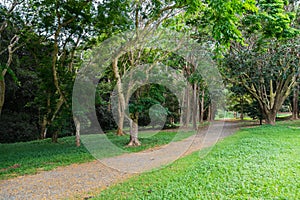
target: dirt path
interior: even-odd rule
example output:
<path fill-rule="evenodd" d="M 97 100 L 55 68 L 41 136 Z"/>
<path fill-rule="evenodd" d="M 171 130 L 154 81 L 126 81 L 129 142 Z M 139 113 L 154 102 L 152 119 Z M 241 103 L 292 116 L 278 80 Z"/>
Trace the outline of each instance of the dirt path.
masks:
<path fill-rule="evenodd" d="M 136 173 L 140 173 L 146 171 L 165 165 L 183 156 L 206 147 L 211 146 L 220 139 L 225 137 L 235 132 L 242 124 L 235 122 L 218 122 L 209 128 L 201 131 L 196 135 L 179 142 L 173 142 L 167 145 L 138 153 L 125 154 L 120 156 L 105 159 L 82 164 L 75 164 L 65 167 L 60 167 L 51 171 L 47 171 L 34 175 L 23 176 L 7 180 L 0 181 L 0 199 L 56 199 L 75 198 L 77 194 L 81 194 L 94 190 L 100 190 L 108 186 L 121 181 L 131 176 Z"/>

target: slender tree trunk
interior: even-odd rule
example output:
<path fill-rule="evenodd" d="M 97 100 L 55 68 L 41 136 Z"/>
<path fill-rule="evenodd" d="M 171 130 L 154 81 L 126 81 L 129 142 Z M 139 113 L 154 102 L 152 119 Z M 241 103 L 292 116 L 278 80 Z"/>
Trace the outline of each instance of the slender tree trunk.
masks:
<path fill-rule="evenodd" d="M 76 146 L 79 147 L 80 145 L 80 122 L 77 117 L 74 116 L 73 119 L 75 124 L 76 132 L 75 136 L 76 134 Z"/>
<path fill-rule="evenodd" d="M 132 118 L 132 120 L 130 128 L 130 140 L 128 144 L 128 146 L 140 146 L 141 144 L 138 138 L 138 114 L 137 112 L 133 114 L 131 114 Z"/>
<path fill-rule="evenodd" d="M 43 122 L 42 120 L 41 126 L 40 139 L 45 139 L 46 137 L 47 131 L 47 127 L 48 119 L 47 121 L 47 116 L 46 113 L 43 117 Z"/>
<path fill-rule="evenodd" d="M 189 82 L 186 87 L 185 94 L 185 118 L 183 122 L 183 126 L 186 127 L 188 127 L 190 122 L 191 112 L 190 113 L 191 109 L 190 101 L 191 103 L 190 94 L 190 87 Z"/>
<path fill-rule="evenodd" d="M 297 84 L 294 89 L 293 94 L 293 100 L 292 104 L 293 102 L 292 119 L 296 120 L 297 118 L 298 120 L 299 107 L 298 109 L 299 95 L 299 88 L 298 84 Z"/>
<path fill-rule="evenodd" d="M 52 135 L 52 141 L 53 143 L 57 143 L 58 141 L 58 131 L 55 131 Z"/>
<path fill-rule="evenodd" d="M 1 115 L 5 100 L 5 91 L 6 89 L 5 76 L 7 72 L 7 68 L 9 68 L 13 60 L 13 55 L 16 50 L 22 46 L 15 47 L 19 40 L 19 36 L 15 35 L 14 36 L 10 41 L 10 43 L 7 48 L 8 52 L 8 58 L 6 64 L 6 68 L 1 71 L 0 78 L 0 117 Z"/>
<path fill-rule="evenodd" d="M 197 84 L 195 83 L 193 87 L 193 107 L 192 105 L 193 109 L 192 115 L 193 129 L 196 130 L 197 130 L 197 110 L 198 112 L 197 106 L 198 108 L 197 103 Z"/>
<path fill-rule="evenodd" d="M 51 94 L 49 92 L 47 95 L 47 100 L 46 104 L 47 108 L 47 114 L 46 112 L 43 116 L 43 120 L 41 126 L 40 139 L 44 139 L 46 138 L 47 130 L 47 126 L 49 123 L 49 122 L 48 118 L 51 112 L 51 96 L 50 98 Z"/>
<path fill-rule="evenodd" d="M 262 124 L 262 119 L 263 121 L 262 117 L 259 117 L 259 122 L 261 126 Z"/>
<path fill-rule="evenodd" d="M 128 146 L 140 146 L 141 144 L 139 140 L 138 139 L 138 121 L 139 115 L 138 111 L 134 112 L 130 114 L 131 119 L 130 122 L 131 120 L 130 129 L 130 142 L 129 140 Z M 140 96 L 140 95 L 138 90 L 135 94 L 136 102 L 137 102 Z"/>
<path fill-rule="evenodd" d="M 118 110 L 118 118 L 119 116 L 118 122 L 117 135 L 120 136 L 124 135 L 123 131 L 124 123 L 125 114 L 124 111 L 126 109 L 123 109 L 120 101 L 120 97 L 119 99 Z"/>
<path fill-rule="evenodd" d="M 241 95 L 240 103 L 241 105 L 241 109 L 240 120 L 244 120 L 244 97 L 245 96 Z"/>
<path fill-rule="evenodd" d="M 123 85 L 122 87 L 121 77 L 119 72 L 118 63 L 118 57 L 114 58 L 112 64 L 114 75 L 117 80 L 116 87 L 117 85 L 118 99 L 119 104 L 118 107 L 118 115 L 119 119 L 118 120 L 118 124 L 117 135 L 121 135 L 125 134 L 123 132 L 124 121 L 125 113 L 125 99 L 123 91 Z"/>
<path fill-rule="evenodd" d="M 208 118 L 207 116 L 208 120 L 207 118 L 208 121 L 213 121 L 213 112 L 212 103 L 210 103 L 208 107 Z"/>
<path fill-rule="evenodd" d="M 200 104 L 200 114 L 199 118 L 201 118 L 199 120 L 201 124 L 203 124 L 204 118 L 204 99 L 205 91 L 203 88 L 202 93 Z"/>
<path fill-rule="evenodd" d="M 184 116 L 186 111 L 185 108 L 185 102 L 186 98 L 185 93 L 184 91 L 182 95 L 182 100 L 180 112 L 180 124 L 183 125 L 184 123 Z"/>
<path fill-rule="evenodd" d="M 58 25 L 57 28 L 54 33 L 54 41 L 52 55 L 52 61 L 51 65 L 52 69 L 52 73 L 53 83 L 59 96 L 59 100 L 58 98 L 55 108 L 55 109 L 49 121 L 48 120 L 48 125 L 51 125 L 59 113 L 64 103 L 68 107 L 67 101 L 64 94 L 62 89 L 60 86 L 58 70 L 58 66 L 59 56 L 58 58 L 59 50 L 59 36 L 61 32 L 61 29 L 69 24 L 76 19 L 75 18 L 74 16 L 70 19 L 65 22 L 62 23 L 61 20 L 58 9 L 58 7 L 56 7 L 56 12 Z M 52 140 L 53 142 L 57 142 L 58 135 L 58 131 L 55 131 L 52 136 Z"/>

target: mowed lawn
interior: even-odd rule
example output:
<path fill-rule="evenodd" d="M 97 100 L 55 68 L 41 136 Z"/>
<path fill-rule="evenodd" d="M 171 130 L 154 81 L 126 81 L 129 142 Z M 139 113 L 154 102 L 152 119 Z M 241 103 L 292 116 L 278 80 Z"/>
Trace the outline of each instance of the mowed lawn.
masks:
<path fill-rule="evenodd" d="M 161 170 L 141 174 L 126 181 L 113 186 L 96 195 L 95 199 L 193 199 L 300 199 L 300 128 L 300 121 L 279 122 L 277 126 L 266 126 L 244 129 L 218 143 L 215 147 L 210 150 L 204 150 L 192 154 L 177 161 Z"/>
<path fill-rule="evenodd" d="M 63 138 L 59 138 L 59 143 L 52 143 L 50 139 L 35 141 L 10 144 L 0 144 L 0 180 L 27 174 L 34 174 L 40 171 L 50 170 L 60 166 L 64 166 L 76 163 L 81 163 L 91 161 L 95 159 L 85 147 L 84 144 L 77 148 L 75 145 L 75 137 L 67 137 Z M 135 152 L 166 144 L 173 140 L 181 140 L 190 136 L 196 133 L 196 131 L 174 132 L 162 131 L 154 135 L 148 132 L 140 132 L 140 140 L 143 144 L 138 147 L 125 147 L 129 140 L 129 135 L 121 136 L 117 136 L 113 133 L 109 133 L 106 135 L 101 135 L 101 137 L 108 137 L 110 141 L 125 152 Z M 96 158 L 101 158 L 113 156 L 115 155 L 110 152 L 99 152 Z"/>

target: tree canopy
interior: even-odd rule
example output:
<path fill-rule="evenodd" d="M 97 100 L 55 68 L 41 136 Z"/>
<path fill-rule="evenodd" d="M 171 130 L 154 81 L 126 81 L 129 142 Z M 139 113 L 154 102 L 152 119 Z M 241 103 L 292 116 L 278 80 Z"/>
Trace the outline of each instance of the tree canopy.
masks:
<path fill-rule="evenodd" d="M 142 38 L 144 33 L 150 33 L 154 30 L 170 30 L 183 35 L 202 47 L 208 60 L 202 63 L 208 67 L 214 62 L 223 76 L 223 82 L 233 95 L 230 101 L 234 102 L 236 110 L 244 109 L 243 103 L 249 107 L 254 106 L 261 114 L 254 114 L 269 124 L 275 124 L 276 115 L 284 102 L 294 94 L 294 105 L 298 104 L 299 55 L 299 24 L 300 20 L 299 1 L 268 0 L 160 0 L 144 1 L 140 0 L 92 1 L 73 0 L 69 1 L 59 0 L 3 0 L 0 5 L 0 119 L 0 142 L 24 141 L 49 137 L 55 142 L 58 137 L 76 134 L 79 146 L 80 128 L 96 123 L 100 124 L 104 132 L 110 129 L 116 129 L 119 136 L 127 132 L 123 130 L 124 124 L 130 124 L 131 140 L 130 144 L 139 145 L 138 136 L 138 126 L 150 124 L 149 114 L 154 119 L 167 117 L 165 127 L 174 127 L 176 123 L 185 126 L 192 124 L 194 129 L 205 120 L 213 120 L 218 108 L 225 105 L 215 105 L 212 96 L 222 95 L 224 91 L 210 91 L 205 75 L 196 68 L 199 63 L 193 62 L 193 58 L 187 59 L 175 52 L 168 52 L 161 48 L 148 48 Z M 83 66 L 91 56 L 93 51 L 110 39 L 125 32 L 133 33 L 130 45 L 121 49 L 112 59 L 97 83 L 94 109 L 98 118 L 97 122 L 93 122 L 93 113 L 86 111 L 79 113 L 83 118 L 72 112 L 74 82 Z M 126 84 L 124 77 L 132 76 L 131 71 L 137 69 L 141 65 L 159 65 L 170 67 L 178 74 L 173 76 L 173 80 L 182 75 L 187 80 L 178 90 L 182 91 L 180 99 L 165 87 L 154 83 L 135 88 L 130 81 Z M 180 41 L 174 38 L 174 47 L 181 48 Z M 145 81 L 150 71 L 144 70 L 142 74 Z M 118 105 L 113 105 L 112 97 L 117 97 Z M 158 40 L 167 40 L 158 36 L 156 43 L 164 44 Z M 164 82 L 172 83 L 166 75 Z M 164 107 L 164 111 L 160 109 L 157 105 Z M 113 116 L 116 108 L 117 117 Z M 170 34 L 167 39 L 175 36 Z M 157 74 L 164 75 L 159 70 Z M 83 95 L 89 91 L 82 91 Z M 245 107 L 245 113 L 249 113 Z"/>

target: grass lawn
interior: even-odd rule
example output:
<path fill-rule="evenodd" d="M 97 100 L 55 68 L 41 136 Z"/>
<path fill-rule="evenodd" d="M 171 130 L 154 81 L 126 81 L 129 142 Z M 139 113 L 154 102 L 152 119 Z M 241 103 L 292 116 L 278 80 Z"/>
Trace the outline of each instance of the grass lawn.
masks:
<path fill-rule="evenodd" d="M 287 121 L 278 123 L 276 126 L 266 126 L 244 129 L 218 143 L 213 149 L 206 154 L 205 149 L 201 151 L 181 159 L 161 170 L 141 174 L 101 192 L 95 199 L 193 199 L 300 199 L 300 129 L 295 127 L 300 127 L 300 121 Z M 207 155 L 203 157 L 200 155 Z"/>
<path fill-rule="evenodd" d="M 25 142 L 10 144 L 0 144 L 0 179 L 5 179 L 26 174 L 33 174 L 45 170 L 50 170 L 58 166 L 65 166 L 74 163 L 81 163 L 91 161 L 95 159 L 83 145 L 79 148 L 75 146 L 75 138 L 72 137 L 59 138 L 59 144 L 52 143 L 50 139 L 29 142 Z M 173 139 L 177 132 L 168 132 L 162 131 L 152 136 L 150 133 L 140 133 L 140 139 L 143 144 L 139 147 L 134 148 L 132 147 L 125 147 L 129 140 L 129 136 L 117 136 L 111 133 L 107 135 L 111 142 L 112 142 L 121 149 L 128 152 L 132 152 L 141 151 L 152 147 L 169 143 Z M 195 131 L 189 131 L 187 132 L 179 133 L 177 138 L 175 139 L 180 140 L 188 137 L 195 133 Z M 107 157 L 111 154 L 102 153 L 101 157 Z"/>

